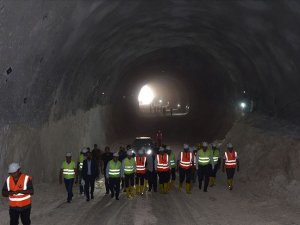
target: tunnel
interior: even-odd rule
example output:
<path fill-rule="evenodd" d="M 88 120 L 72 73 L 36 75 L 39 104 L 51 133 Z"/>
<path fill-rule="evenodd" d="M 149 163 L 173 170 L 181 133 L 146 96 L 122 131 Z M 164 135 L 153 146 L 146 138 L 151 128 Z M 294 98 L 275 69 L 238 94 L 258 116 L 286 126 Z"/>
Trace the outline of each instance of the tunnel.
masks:
<path fill-rule="evenodd" d="M 251 0 L 236 1 L 156 0 L 110 0 L 92 1 L 72 0 L 57 1 L 53 0 L 37 1 L 0 0 L 0 184 L 2 188 L 7 176 L 7 169 L 10 163 L 19 162 L 23 171 L 31 175 L 36 187 L 36 206 L 32 208 L 33 224 L 95 224 L 101 219 L 92 214 L 93 208 L 116 211 L 116 218 L 111 219 L 108 213 L 101 214 L 102 224 L 230 224 L 249 224 L 252 217 L 255 224 L 299 224 L 300 190 L 300 141 L 300 88 L 299 63 L 300 57 L 300 4 L 297 0 L 283 1 Z M 64 194 L 65 190 L 57 185 L 58 174 L 66 152 L 72 152 L 76 161 L 81 149 L 97 143 L 101 150 L 108 145 L 114 153 L 122 146 L 131 145 L 136 137 L 149 135 L 154 141 L 157 130 L 162 130 L 165 144 L 170 145 L 178 152 L 182 150 L 184 142 L 193 146 L 205 141 L 209 143 L 218 142 L 223 156 L 227 143 L 231 142 L 240 154 L 241 170 L 237 176 L 237 193 L 230 193 L 219 184 L 216 196 L 211 190 L 203 206 L 179 208 L 189 201 L 196 204 L 196 200 L 173 193 L 169 201 L 161 202 L 160 196 L 148 196 L 141 200 L 130 201 L 130 207 L 135 210 L 144 209 L 140 214 L 135 215 L 125 207 L 127 199 L 120 199 L 121 204 L 103 202 L 86 207 L 84 202 L 70 209 L 60 205 L 55 208 L 54 199 L 60 204 L 61 199 L 53 198 L 46 212 L 39 212 L 40 201 L 39 194 L 47 186 L 53 187 L 46 193 L 53 196 L 57 192 Z M 141 108 L 138 101 L 138 95 L 144 85 L 156 86 L 157 104 Z M 8 224 L 9 217 L 6 211 L 6 199 L 1 198 L 0 218 L 5 218 L 4 224 Z M 72 212 L 82 206 L 85 215 L 72 222 Z M 232 203 L 237 205 L 221 210 L 234 194 Z M 215 210 L 223 216 L 214 219 L 211 210 Z M 59 210 L 69 212 L 64 222 L 60 220 L 64 214 Z M 223 218 L 235 210 L 231 219 Z M 256 209 L 251 214 L 246 208 Z M 198 195 L 196 187 L 192 194 Z"/>

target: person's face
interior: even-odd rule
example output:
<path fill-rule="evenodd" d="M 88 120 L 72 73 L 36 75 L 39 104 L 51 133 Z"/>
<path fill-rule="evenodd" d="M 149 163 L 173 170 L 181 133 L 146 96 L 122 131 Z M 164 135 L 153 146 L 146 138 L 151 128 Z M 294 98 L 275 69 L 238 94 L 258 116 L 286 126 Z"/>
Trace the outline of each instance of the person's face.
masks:
<path fill-rule="evenodd" d="M 105 147 L 105 151 L 107 154 L 110 150 L 111 149 L 107 147 L 106 149 Z"/>
<path fill-rule="evenodd" d="M 68 163 L 71 162 L 71 158 L 73 157 L 66 156 L 66 160 Z"/>
<path fill-rule="evenodd" d="M 113 160 L 115 161 L 113 162 L 117 162 L 118 158 L 119 157 L 114 156 Z"/>
<path fill-rule="evenodd" d="M 87 159 L 90 159 L 88 160 L 92 159 L 92 155 L 89 151 L 87 154 Z"/>
<path fill-rule="evenodd" d="M 97 145 L 94 145 L 94 148 L 97 148 Z"/>
<path fill-rule="evenodd" d="M 130 159 L 132 158 L 132 155 L 129 155 L 127 156 L 129 160 Z"/>
<path fill-rule="evenodd" d="M 13 177 L 15 179 L 19 178 L 20 172 L 20 170 L 19 170 L 14 173 L 10 173 L 9 175 Z"/>
<path fill-rule="evenodd" d="M 184 151 L 187 152 L 190 150 L 187 148 L 185 148 Z"/>
<path fill-rule="evenodd" d="M 207 150 L 207 146 L 203 146 L 203 150 L 206 151 Z"/>
<path fill-rule="evenodd" d="M 233 148 L 228 148 L 228 149 L 231 153 L 233 150 Z"/>

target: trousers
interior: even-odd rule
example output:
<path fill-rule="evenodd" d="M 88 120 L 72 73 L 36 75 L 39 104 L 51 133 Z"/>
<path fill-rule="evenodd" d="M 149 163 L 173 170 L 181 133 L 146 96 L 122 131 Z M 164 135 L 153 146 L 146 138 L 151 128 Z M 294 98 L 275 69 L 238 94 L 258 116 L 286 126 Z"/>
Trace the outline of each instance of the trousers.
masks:
<path fill-rule="evenodd" d="M 159 184 L 161 184 L 168 183 L 170 179 L 170 172 L 168 171 L 166 172 L 158 172 L 159 180 Z"/>
<path fill-rule="evenodd" d="M 138 185 L 139 185 L 143 186 L 144 184 L 145 174 L 138 174 L 137 172 L 136 177 L 135 184 Z"/>
<path fill-rule="evenodd" d="M 14 209 L 12 206 L 9 210 L 10 220 L 10 225 L 18 225 L 19 223 L 19 217 L 21 217 L 22 224 L 25 225 L 30 225 L 31 223 L 30 216 L 31 210 L 31 206 L 29 207 L 24 208 L 26 209 Z"/>
<path fill-rule="evenodd" d="M 109 185 L 112 197 L 115 193 L 117 199 L 119 197 L 120 189 L 120 185 L 121 179 L 119 178 L 109 178 Z"/>
<path fill-rule="evenodd" d="M 72 200 L 73 194 L 73 190 L 74 178 L 70 179 L 64 179 L 65 186 L 67 191 L 68 196 L 67 199 L 68 202 Z"/>
<path fill-rule="evenodd" d="M 93 197 L 94 190 L 95 184 L 95 178 L 89 175 L 88 174 L 85 178 L 85 187 L 84 185 L 85 192 L 87 199 L 90 199 L 90 197 Z"/>
<path fill-rule="evenodd" d="M 128 188 L 130 186 L 132 186 L 133 188 L 134 184 L 134 173 L 130 174 L 125 174 L 125 187 Z"/>
<path fill-rule="evenodd" d="M 186 180 L 186 183 L 191 183 L 191 172 L 192 168 L 186 169 L 182 169 L 184 168 L 179 167 L 179 181 L 181 184 L 185 181 L 183 180 Z"/>
<path fill-rule="evenodd" d="M 147 175 L 149 187 L 149 191 L 150 191 L 153 189 L 156 193 L 157 189 L 157 175 L 156 171 L 147 171 Z"/>
<path fill-rule="evenodd" d="M 199 187 L 201 190 L 202 184 L 203 178 L 204 180 L 204 191 L 207 191 L 207 189 L 209 182 L 209 177 L 211 173 L 212 168 L 211 164 L 207 164 L 209 165 L 199 165 L 198 171 L 198 175 Z"/>

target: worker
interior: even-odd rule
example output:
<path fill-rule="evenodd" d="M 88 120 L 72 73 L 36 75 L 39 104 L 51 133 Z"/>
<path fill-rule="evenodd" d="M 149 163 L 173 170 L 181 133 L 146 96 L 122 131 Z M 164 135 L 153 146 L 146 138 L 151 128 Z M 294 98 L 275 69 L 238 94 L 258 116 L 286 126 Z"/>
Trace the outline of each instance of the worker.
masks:
<path fill-rule="evenodd" d="M 185 179 L 186 181 L 186 193 L 191 194 L 191 176 L 192 164 L 193 156 L 192 152 L 189 151 L 189 146 L 186 144 L 184 144 L 184 150 L 179 153 L 178 158 L 179 176 L 179 191 L 183 190 L 182 189 L 182 185 L 184 181 Z"/>
<path fill-rule="evenodd" d="M 156 142 L 159 147 L 163 146 L 162 145 L 162 138 L 163 138 L 161 130 L 158 130 L 158 131 L 156 135 Z"/>
<path fill-rule="evenodd" d="M 136 169 L 136 164 L 134 159 L 132 156 L 133 153 L 131 149 L 127 151 L 127 156 L 122 162 L 122 168 L 124 172 L 125 180 L 125 186 L 127 198 L 130 198 L 134 196 L 134 177 Z"/>
<path fill-rule="evenodd" d="M 72 201 L 73 195 L 73 186 L 75 177 L 77 177 L 77 172 L 75 163 L 72 159 L 72 155 L 71 152 L 67 152 L 69 153 L 66 153 L 66 159 L 62 164 L 60 172 L 59 181 L 60 184 L 62 184 L 62 176 L 64 179 L 64 181 L 66 189 L 68 194 L 67 198 L 67 202 L 69 203 Z"/>
<path fill-rule="evenodd" d="M 216 176 L 217 172 L 219 169 L 221 164 L 220 153 L 219 148 L 218 150 L 217 145 L 216 143 L 212 143 L 212 151 L 214 163 L 214 167 L 211 173 L 210 179 L 209 182 L 210 187 L 214 187 L 212 186 L 216 185 Z"/>
<path fill-rule="evenodd" d="M 148 181 L 149 186 L 148 188 L 148 192 L 151 192 L 153 188 L 154 193 L 155 192 L 157 192 L 157 173 L 155 167 L 155 163 L 156 155 L 154 150 L 150 149 L 147 152 L 147 157 L 146 162 L 147 160 L 146 167 L 146 174 Z"/>
<path fill-rule="evenodd" d="M 232 190 L 233 188 L 233 178 L 235 173 L 236 167 L 238 172 L 239 172 L 240 167 L 237 152 L 233 149 L 233 145 L 230 143 L 227 144 L 227 149 L 225 152 L 225 154 L 223 160 L 223 164 L 222 171 L 224 172 L 226 168 L 227 180 L 227 182 L 229 190 Z"/>
<path fill-rule="evenodd" d="M 99 149 L 97 144 L 94 144 L 94 147 L 92 151 L 92 158 L 96 161 L 98 169 L 99 172 L 101 169 L 101 163 L 102 163 L 101 161 L 102 151 Z"/>
<path fill-rule="evenodd" d="M 30 225 L 31 223 L 30 217 L 31 209 L 31 204 L 32 200 L 31 197 L 34 193 L 32 181 L 32 177 L 23 173 L 21 173 L 20 169 L 20 165 L 17 163 L 12 163 L 9 165 L 8 172 L 9 176 L 7 178 L 3 186 L 2 191 L 2 197 L 9 197 L 9 205 L 10 225 L 19 225 L 19 217 L 21 217 L 22 225 Z"/>
<path fill-rule="evenodd" d="M 78 171 L 77 175 L 77 179 L 79 183 L 79 189 L 80 195 L 84 195 L 84 182 L 82 178 L 82 172 L 83 162 L 86 158 L 87 149 L 85 148 L 81 150 L 77 164 L 77 171 Z"/>
<path fill-rule="evenodd" d="M 119 162 L 120 160 L 121 164 L 126 157 L 126 154 L 127 152 L 123 146 L 120 146 L 119 149 L 119 153 L 118 151 L 119 157 Z M 123 192 L 127 191 L 125 189 L 125 179 L 123 178 L 121 178 L 121 189 L 125 191 Z"/>
<path fill-rule="evenodd" d="M 204 192 L 207 192 L 207 188 L 209 183 L 209 177 L 211 173 L 212 169 L 212 165 L 214 164 L 213 159 L 212 151 L 208 148 L 208 146 L 207 142 L 203 142 L 202 145 L 198 145 L 199 150 L 197 154 L 196 161 L 197 162 L 196 165 L 198 172 L 199 189 L 203 188 L 202 187 L 202 182 L 204 178 Z"/>
<path fill-rule="evenodd" d="M 91 152 L 87 152 L 87 158 L 83 161 L 82 176 L 83 178 L 85 183 L 84 188 L 85 189 L 86 201 L 89 201 L 90 199 L 94 199 L 94 193 L 95 181 L 96 179 L 99 175 L 99 169 L 98 164 L 96 160 L 92 158 L 92 154 Z"/>
<path fill-rule="evenodd" d="M 160 192 L 166 194 L 168 191 L 168 184 L 170 177 L 170 164 L 169 157 L 167 153 L 165 153 L 165 149 L 162 147 L 159 148 L 159 153 L 156 158 L 156 170 L 159 177 L 159 180 Z"/>
<path fill-rule="evenodd" d="M 146 171 L 146 156 L 143 149 L 144 148 L 140 149 L 139 148 L 138 154 L 135 158 L 136 166 L 136 183 L 135 181 L 136 187 L 136 191 L 137 195 L 143 195 L 144 193 L 144 183 Z"/>
<path fill-rule="evenodd" d="M 102 156 L 102 174 L 104 174 L 105 182 L 106 194 L 106 196 L 107 194 L 108 196 L 110 188 L 109 190 L 108 178 L 106 177 L 106 173 L 108 162 L 113 159 L 113 154 L 114 153 L 110 152 L 110 148 L 107 146 L 106 145 L 105 150 Z"/>
<path fill-rule="evenodd" d="M 116 153 L 113 154 L 113 159 L 109 161 L 107 167 L 106 172 L 106 176 L 108 179 L 108 181 L 111 193 L 111 198 L 114 198 L 115 195 L 116 200 L 119 200 L 120 186 L 120 178 L 124 177 L 124 171 L 123 171 L 121 162 L 117 159 L 119 159 L 119 155 L 117 151 Z"/>
<path fill-rule="evenodd" d="M 168 156 L 169 154 L 170 162 L 171 176 L 169 184 L 170 185 L 168 189 L 170 190 L 174 185 L 175 184 L 176 176 L 176 170 L 177 164 L 174 152 L 172 151 L 170 146 L 167 146 L 166 148 Z"/>
<path fill-rule="evenodd" d="M 197 177 L 196 167 L 197 161 L 196 163 L 197 151 L 197 147 L 193 146 L 194 147 L 190 148 L 190 152 L 191 150 L 193 154 L 192 167 L 191 173 L 192 185 L 196 183 Z"/>

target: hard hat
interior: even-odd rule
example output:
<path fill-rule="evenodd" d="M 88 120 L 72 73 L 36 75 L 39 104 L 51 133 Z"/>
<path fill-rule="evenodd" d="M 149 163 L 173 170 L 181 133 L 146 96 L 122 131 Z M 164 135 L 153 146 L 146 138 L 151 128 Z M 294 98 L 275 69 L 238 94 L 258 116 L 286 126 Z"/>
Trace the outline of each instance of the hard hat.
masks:
<path fill-rule="evenodd" d="M 143 155 L 144 154 L 144 150 L 142 149 L 141 148 L 138 152 L 139 155 Z"/>
<path fill-rule="evenodd" d="M 86 154 L 88 151 L 85 147 L 82 151 L 83 154 Z"/>
<path fill-rule="evenodd" d="M 159 150 L 159 152 L 163 152 L 165 149 L 162 147 L 160 147 Z"/>
<path fill-rule="evenodd" d="M 133 150 L 131 149 L 127 151 L 127 155 L 130 156 L 134 155 L 133 154 Z"/>
<path fill-rule="evenodd" d="M 207 142 L 203 142 L 202 145 L 204 147 L 208 147 L 208 143 Z"/>
<path fill-rule="evenodd" d="M 233 147 L 232 143 L 228 143 L 227 146 L 227 148 L 233 148 Z"/>
<path fill-rule="evenodd" d="M 113 155 L 113 157 L 119 157 L 119 153 L 117 152 L 116 151 Z"/>
<path fill-rule="evenodd" d="M 72 153 L 71 152 L 67 152 L 66 155 L 66 157 L 71 157 L 72 155 Z"/>
<path fill-rule="evenodd" d="M 216 143 L 212 143 L 212 147 L 217 147 L 217 144 Z"/>
<path fill-rule="evenodd" d="M 166 150 L 171 150 L 171 148 L 172 147 L 168 146 L 167 145 Z"/>
<path fill-rule="evenodd" d="M 19 163 L 12 163 L 9 165 L 8 172 L 9 173 L 13 173 L 17 172 L 20 168 L 20 167 Z"/>
<path fill-rule="evenodd" d="M 183 148 L 184 146 L 184 149 L 189 149 L 189 145 L 188 144 L 184 144 Z"/>

